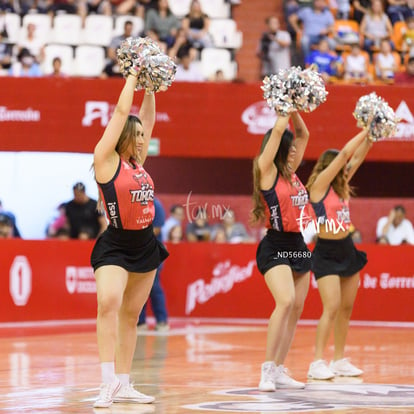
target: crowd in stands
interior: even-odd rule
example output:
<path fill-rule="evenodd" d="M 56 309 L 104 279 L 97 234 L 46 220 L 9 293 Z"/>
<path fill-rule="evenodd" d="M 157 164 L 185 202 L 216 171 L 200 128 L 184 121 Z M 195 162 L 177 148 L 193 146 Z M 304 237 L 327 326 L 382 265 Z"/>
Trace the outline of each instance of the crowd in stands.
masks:
<path fill-rule="evenodd" d="M 233 80 L 236 76 L 235 52 L 241 45 L 240 37 L 241 33 L 228 23 L 234 23 L 231 17 L 231 7 L 235 4 L 239 4 L 241 0 L 222 0 L 222 7 L 217 11 L 221 27 L 226 23 L 228 27 L 221 29 L 216 26 L 213 32 L 210 26 L 213 20 L 202 8 L 210 2 L 203 0 L 191 0 L 183 10 L 177 8 L 178 3 L 170 0 L 0 0 L 0 75 L 11 76 L 89 76 L 106 78 L 120 75 L 116 57 L 116 51 L 122 41 L 128 37 L 147 36 L 157 41 L 163 51 L 177 60 L 179 66 L 178 70 L 177 81 L 215 81 L 217 71 L 221 71 L 225 80 Z M 202 49 L 220 49 L 225 58 L 203 63 L 202 51 Z M 89 70 L 82 71 L 82 65 L 76 61 L 85 58 L 85 54 L 79 53 L 83 46 L 88 46 L 90 54 L 86 56 L 89 66 L 98 67 L 97 72 Z M 221 44 L 215 37 L 220 31 L 227 42 Z M 63 15 L 71 18 L 61 23 Z M 60 70 L 55 67 L 60 61 Z M 67 53 L 67 47 L 71 48 L 71 53 Z M 229 37 L 237 39 L 236 43 Z M 90 18 L 97 16 L 95 20 Z"/>
<path fill-rule="evenodd" d="M 414 1 L 408 0 L 284 0 L 285 23 L 280 25 L 276 16 L 270 16 L 266 21 L 267 27 L 260 40 L 257 53 L 262 63 L 262 75 L 269 75 L 292 64 L 307 67 L 314 64 L 327 82 L 362 84 L 374 83 L 387 84 L 414 82 Z M 281 30 L 279 26 L 286 27 L 286 30 Z"/>
<path fill-rule="evenodd" d="M 160 236 L 162 240 L 170 243 L 191 242 L 242 243 L 256 243 L 262 239 L 266 231 L 266 227 L 254 228 L 238 220 L 234 210 L 227 208 L 211 222 L 208 211 L 201 206 L 195 207 L 190 212 L 181 204 L 174 204 L 169 208 L 169 212 L 161 227 Z M 100 212 L 97 208 L 97 201 L 87 195 L 85 185 L 80 182 L 73 185 L 73 198 L 58 205 L 54 218 L 45 227 L 45 238 L 63 240 L 75 239 L 82 240 L 89 240 L 97 238 L 106 228 L 107 222 L 104 212 Z M 400 204 L 391 208 L 388 215 L 379 218 L 374 229 L 377 243 L 393 245 L 409 244 L 414 245 L 414 227 L 410 220 L 406 218 L 406 211 L 404 206 Z M 4 209 L 0 200 L 0 238 L 21 238 L 22 236 L 18 228 L 15 215 L 11 212 Z M 351 224 L 350 233 L 355 243 L 360 243 L 364 241 L 360 231 Z M 316 235 L 314 231 L 307 228 L 303 232 L 306 243 L 314 243 Z"/>

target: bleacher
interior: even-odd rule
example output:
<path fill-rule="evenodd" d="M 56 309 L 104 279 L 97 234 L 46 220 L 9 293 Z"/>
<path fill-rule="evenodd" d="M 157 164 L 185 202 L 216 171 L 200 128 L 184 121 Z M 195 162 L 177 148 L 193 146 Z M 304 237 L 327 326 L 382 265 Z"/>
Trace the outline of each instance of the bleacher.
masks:
<path fill-rule="evenodd" d="M 62 72 L 70 76 L 98 77 L 106 64 L 107 50 L 113 37 L 122 35 L 125 21 L 129 20 L 133 22 L 133 36 L 143 35 L 144 27 L 144 21 L 141 17 L 129 15 L 105 16 L 107 15 L 89 14 L 83 22 L 81 15 L 69 14 L 57 14 L 54 18 L 46 14 L 29 13 L 22 17 L 15 13 L 6 13 L 0 16 L 0 31 L 6 28 L 8 36 L 6 41 L 14 47 L 13 59 L 16 60 L 17 46 L 27 30 L 27 25 L 32 22 L 36 27 L 36 36 L 45 44 L 45 58 L 41 64 L 41 68 L 44 75 L 50 74 L 53 69 L 51 63 L 54 57 L 60 57 L 62 61 Z M 209 16 L 211 23 L 209 30 L 214 44 L 203 53 L 199 53 L 199 64 L 204 75 L 208 78 L 219 68 L 223 70 L 226 79 L 231 80 L 237 78 L 237 65 L 235 59 L 235 54 L 242 44 L 242 33 L 237 28 L 236 22 L 231 18 L 230 4 L 223 0 L 202 0 L 203 12 Z M 172 12 L 181 19 L 189 12 L 190 0 L 170 0 L 169 5 Z M 7 75 L 7 70 L 0 70 L 0 75 Z"/>

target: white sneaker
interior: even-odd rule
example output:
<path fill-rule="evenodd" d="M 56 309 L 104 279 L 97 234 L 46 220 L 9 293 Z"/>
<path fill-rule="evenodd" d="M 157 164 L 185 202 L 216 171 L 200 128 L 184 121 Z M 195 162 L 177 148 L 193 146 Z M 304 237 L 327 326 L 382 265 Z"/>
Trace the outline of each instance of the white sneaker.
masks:
<path fill-rule="evenodd" d="M 169 330 L 169 326 L 167 322 L 161 322 L 156 324 L 155 329 L 157 331 L 167 331 Z"/>
<path fill-rule="evenodd" d="M 345 358 L 335 361 L 331 361 L 329 368 L 333 371 L 335 375 L 340 376 L 347 376 L 351 377 L 356 376 L 363 374 L 363 371 L 352 364 L 350 362 L 349 358 Z"/>
<path fill-rule="evenodd" d="M 122 385 L 117 393 L 113 399 L 114 403 L 137 403 L 146 404 L 154 402 L 155 398 L 141 393 L 134 389 L 133 384 L 126 385 Z"/>
<path fill-rule="evenodd" d="M 322 380 L 326 380 L 331 379 L 335 377 L 335 373 L 328 366 L 325 360 L 319 359 L 320 360 L 313 361 L 310 365 L 307 376 L 309 378 Z"/>
<path fill-rule="evenodd" d="M 98 397 L 93 406 L 96 408 L 105 408 L 110 407 L 114 400 L 115 395 L 121 387 L 121 383 L 117 377 L 112 383 L 105 383 L 101 384 L 100 389 L 100 393 Z"/>
<path fill-rule="evenodd" d="M 271 392 L 276 390 L 275 383 L 276 370 L 276 366 L 274 362 L 272 361 L 265 361 L 261 366 L 261 379 L 259 385 L 259 389 L 260 391 Z"/>
<path fill-rule="evenodd" d="M 287 369 L 282 365 L 280 365 L 276 367 L 275 385 L 277 389 L 291 389 L 289 388 L 297 389 L 301 389 L 305 388 L 305 384 L 302 382 L 297 381 L 290 377 L 287 373 Z"/>

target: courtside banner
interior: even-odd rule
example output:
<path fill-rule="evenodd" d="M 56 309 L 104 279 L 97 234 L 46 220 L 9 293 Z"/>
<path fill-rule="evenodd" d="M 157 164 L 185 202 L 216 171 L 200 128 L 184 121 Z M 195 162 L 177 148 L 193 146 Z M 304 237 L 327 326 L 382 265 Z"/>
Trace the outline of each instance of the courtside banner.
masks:
<path fill-rule="evenodd" d="M 96 287 L 92 269 L 89 264 L 89 257 L 94 243 L 87 241 L 53 241 L 0 240 L 0 322 L 88 319 L 96 317 Z M 255 263 L 256 244 L 179 243 L 167 245 L 170 254 L 162 271 L 161 280 L 166 293 L 168 310 L 171 317 L 248 318 L 268 318 L 273 310 L 274 303 L 262 277 L 258 272 Z M 352 319 L 366 321 L 414 322 L 413 302 L 414 294 L 414 246 L 390 246 L 360 245 L 360 249 L 367 251 L 369 262 L 361 272 L 360 284 Z M 316 284 L 312 278 L 302 317 L 306 321 L 320 318 L 322 308 Z"/>
<path fill-rule="evenodd" d="M 37 79 L 0 77 L 0 151 L 38 151 L 91 152 L 112 114 L 124 81 L 120 79 L 85 79 L 69 78 L 59 79 L 43 78 Z M 261 83 L 248 84 L 238 83 L 195 83 L 175 82 L 167 92 L 157 93 L 157 120 L 153 135 L 159 139 L 159 156 L 234 158 L 252 158 L 256 153 L 264 133 L 275 124 L 275 114 L 262 98 Z M 414 86 L 377 86 L 363 87 L 359 86 L 329 85 L 327 101 L 312 113 L 303 115 L 312 135 L 304 158 L 315 159 L 328 147 L 339 148 L 352 136 L 358 132 L 353 114 L 357 100 L 362 96 L 374 91 L 388 102 L 400 119 L 395 137 L 383 142 L 377 142 L 368 155 L 368 160 L 411 161 L 414 148 Z M 137 93 L 133 112 L 138 113 L 143 91 Z"/>

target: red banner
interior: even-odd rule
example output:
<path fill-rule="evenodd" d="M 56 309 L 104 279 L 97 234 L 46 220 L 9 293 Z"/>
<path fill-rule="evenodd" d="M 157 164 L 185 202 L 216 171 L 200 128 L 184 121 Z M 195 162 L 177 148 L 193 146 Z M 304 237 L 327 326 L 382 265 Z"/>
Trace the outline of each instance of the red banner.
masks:
<path fill-rule="evenodd" d="M 0 151 L 41 151 L 92 152 L 112 112 L 123 84 L 123 80 L 117 79 L 100 80 L 96 79 L 21 79 L 2 77 L 0 81 Z M 176 82 L 167 92 L 157 94 L 157 121 L 153 136 L 160 139 L 160 156 L 252 158 L 257 152 L 263 135 L 274 124 L 275 116 L 263 99 L 260 84 L 206 83 L 193 84 Z M 374 91 L 392 106 L 401 120 L 395 137 L 391 140 L 377 143 L 368 156 L 368 160 L 411 161 L 414 148 L 414 102 L 412 98 L 414 87 L 400 86 L 380 86 L 370 87 L 333 85 L 328 87 L 329 95 L 326 103 L 312 113 L 303 115 L 312 135 L 305 155 L 307 159 L 315 159 L 328 147 L 341 148 L 346 141 L 358 131 L 352 113 L 359 97 Z M 138 94 L 136 101 L 138 106 L 142 95 Z M 134 105 L 133 112 L 137 112 L 139 107 Z"/>
<path fill-rule="evenodd" d="M 92 269 L 89 264 L 89 257 L 94 242 L 72 241 L 49 241 L 0 240 L 0 301 L 1 305 L 0 322 L 13 322 L 94 318 L 96 314 L 96 289 Z M 256 244 L 240 244 L 236 245 L 205 243 L 168 245 L 170 255 L 165 264 L 161 278 L 167 297 L 168 310 L 171 317 L 257 318 L 268 318 L 273 308 L 273 300 L 255 264 Z M 414 314 L 412 306 L 414 286 L 414 263 L 407 259 L 414 254 L 414 246 L 388 246 L 364 245 L 360 249 L 367 251 L 369 262 L 361 273 L 361 282 L 353 314 L 353 320 L 414 322 Z M 321 305 L 318 291 L 313 280 L 306 301 L 302 319 L 318 319 L 321 314 Z"/>

